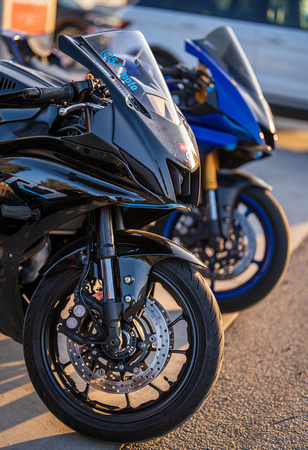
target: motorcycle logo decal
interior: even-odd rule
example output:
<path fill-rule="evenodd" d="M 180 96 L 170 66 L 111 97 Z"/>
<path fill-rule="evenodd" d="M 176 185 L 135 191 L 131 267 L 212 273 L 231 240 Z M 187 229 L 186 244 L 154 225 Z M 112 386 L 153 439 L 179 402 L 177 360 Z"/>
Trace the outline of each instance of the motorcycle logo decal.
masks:
<path fill-rule="evenodd" d="M 136 84 L 127 74 L 124 67 L 125 65 L 125 60 L 114 56 L 114 53 L 109 49 L 104 49 L 100 54 L 101 58 L 107 62 L 111 68 L 127 85 L 132 91 L 135 91 L 138 87 Z"/>
<path fill-rule="evenodd" d="M 26 180 L 16 176 L 14 176 L 4 181 L 9 184 L 14 183 L 15 181 L 19 188 L 27 191 L 39 196 L 47 199 L 51 199 L 63 197 L 66 197 L 66 195 L 49 188 L 37 184 L 37 183 Z"/>
<path fill-rule="evenodd" d="M 183 143 L 179 143 L 180 150 L 184 152 L 186 152 L 186 157 L 190 162 L 193 161 L 193 156 L 192 152 L 190 148 L 187 144 Z"/>

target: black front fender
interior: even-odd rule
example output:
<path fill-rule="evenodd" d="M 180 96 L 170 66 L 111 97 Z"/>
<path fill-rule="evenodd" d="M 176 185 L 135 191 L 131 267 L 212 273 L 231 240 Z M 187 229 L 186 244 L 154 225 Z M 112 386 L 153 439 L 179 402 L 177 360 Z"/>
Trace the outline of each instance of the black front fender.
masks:
<path fill-rule="evenodd" d="M 205 268 L 203 262 L 192 253 L 173 241 L 156 234 L 141 230 L 120 230 L 115 231 L 114 238 L 116 249 L 116 256 L 119 258 L 126 258 L 145 259 L 152 261 L 152 265 L 163 259 L 170 258 L 176 258 L 184 260 L 190 263 Z M 41 269 L 41 274 L 46 275 L 54 272 L 65 266 L 68 267 L 64 263 L 68 258 L 72 259 L 74 255 L 81 251 L 85 246 L 85 240 L 79 239 L 70 244 L 55 255 L 52 260 Z"/>
<path fill-rule="evenodd" d="M 245 189 L 252 186 L 267 190 L 272 190 L 272 187 L 256 176 L 234 170 L 219 170 L 217 173 L 218 185 L 217 196 L 219 216 L 221 233 L 227 240 L 229 236 L 229 227 L 232 222 L 232 218 L 233 210 L 239 194 L 241 192 Z"/>

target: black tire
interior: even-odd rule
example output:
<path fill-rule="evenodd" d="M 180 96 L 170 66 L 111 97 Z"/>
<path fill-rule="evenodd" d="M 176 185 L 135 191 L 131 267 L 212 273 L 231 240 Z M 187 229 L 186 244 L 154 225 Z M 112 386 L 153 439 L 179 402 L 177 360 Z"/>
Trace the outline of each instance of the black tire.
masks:
<path fill-rule="evenodd" d="M 282 278 L 287 268 L 290 255 L 290 235 L 288 222 L 282 207 L 269 191 L 254 187 L 250 187 L 239 193 L 234 215 L 234 223 L 243 221 L 244 226 L 236 225 L 245 232 L 245 222 L 248 226 L 247 231 L 252 232 L 256 243 L 254 250 L 249 249 L 249 242 L 246 250 L 252 250 L 248 258 L 244 251 L 242 257 L 239 252 L 236 261 L 230 251 L 225 249 L 228 254 L 226 258 L 224 251 L 220 254 L 213 252 L 209 258 L 207 250 L 212 248 L 207 241 L 193 238 L 193 228 L 197 229 L 197 224 L 190 227 L 187 235 L 190 239 L 190 244 L 186 245 L 185 237 L 179 234 L 184 231 L 177 232 L 182 215 L 175 213 L 166 220 L 158 222 L 153 231 L 179 243 L 197 255 L 204 261 L 208 268 L 203 274 L 209 283 L 222 312 L 233 312 L 249 307 L 263 299 L 266 295 L 270 293 Z M 198 213 L 191 212 L 191 223 L 195 219 L 199 224 L 199 229 L 204 226 L 202 207 L 198 207 Z M 241 252 L 239 240 L 231 250 Z M 238 271 L 228 272 L 229 268 L 234 269 L 236 264 L 243 264 L 243 269 L 238 265 Z M 260 243 L 261 237 L 264 242 Z"/>
<path fill-rule="evenodd" d="M 138 391 L 121 394 L 106 394 L 85 384 L 84 392 L 76 385 L 83 384 L 83 380 L 75 371 L 75 367 L 71 362 L 78 364 L 77 357 L 72 355 L 62 359 L 63 338 L 66 342 L 68 356 L 72 346 L 72 341 L 56 331 L 59 320 L 63 320 L 64 310 L 67 306 L 80 274 L 79 270 L 71 268 L 48 276 L 40 283 L 28 308 L 25 321 L 23 341 L 26 364 L 32 382 L 39 396 L 53 414 L 66 425 L 85 435 L 108 442 L 127 443 L 149 439 L 166 433 L 180 425 L 199 408 L 214 386 L 220 370 L 223 348 L 223 334 L 221 324 L 220 312 L 214 297 L 201 275 L 187 263 L 170 259 L 156 265 L 152 270 L 149 277 L 152 284 L 149 308 L 156 308 L 168 325 L 165 331 L 169 337 L 168 352 L 162 354 L 164 349 L 153 346 L 155 354 L 167 358 L 159 374 Z M 108 405 L 107 396 L 111 402 L 118 401 L 123 406 Z M 84 347 L 80 349 L 85 360 L 87 354 Z M 162 289 L 166 289 L 171 297 L 161 294 Z M 181 340 L 187 338 L 188 343 L 183 348 Z M 146 308 L 139 317 L 148 317 Z M 100 395 L 104 398 L 99 401 L 91 397 Z M 74 344 L 74 352 L 78 354 L 78 345 Z M 178 332 L 178 328 L 184 326 L 184 333 Z M 168 303 L 170 308 L 169 317 L 166 312 Z M 147 349 L 149 354 L 154 351 L 151 346 Z M 176 374 L 171 371 L 177 366 Z M 126 383 L 126 379 L 122 376 L 121 380 Z M 111 378 L 110 385 L 115 385 Z M 160 305 L 166 302 L 163 309 Z M 136 392 L 142 393 L 136 397 Z M 146 395 L 153 397 L 149 400 Z M 117 376 L 114 370 L 112 375 Z"/>

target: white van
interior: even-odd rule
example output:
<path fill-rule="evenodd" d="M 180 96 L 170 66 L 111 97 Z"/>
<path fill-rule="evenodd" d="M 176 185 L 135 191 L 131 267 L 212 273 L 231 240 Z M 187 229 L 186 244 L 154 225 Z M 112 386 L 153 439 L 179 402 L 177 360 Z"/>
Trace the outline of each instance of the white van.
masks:
<path fill-rule="evenodd" d="M 159 63 L 163 65 L 168 65 L 179 62 L 191 65 L 195 64 L 194 59 L 184 51 L 184 42 L 186 38 L 197 39 L 202 38 L 217 27 L 228 25 L 232 27 L 244 49 L 252 65 L 265 96 L 276 114 L 295 116 L 299 118 L 308 118 L 308 0 L 140 0 L 136 4 L 125 7 L 119 11 L 120 17 L 129 23 L 129 28 L 138 29 L 143 33 L 151 47 Z"/>

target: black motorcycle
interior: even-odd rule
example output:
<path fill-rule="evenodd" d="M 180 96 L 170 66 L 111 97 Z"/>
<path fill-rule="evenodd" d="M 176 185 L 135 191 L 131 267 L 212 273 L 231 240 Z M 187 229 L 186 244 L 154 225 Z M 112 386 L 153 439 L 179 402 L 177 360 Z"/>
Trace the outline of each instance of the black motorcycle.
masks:
<path fill-rule="evenodd" d="M 188 212 L 175 211 L 152 224 L 149 230 L 177 242 L 198 256 L 207 266 L 201 272 L 209 283 L 222 312 L 242 310 L 263 299 L 281 280 L 287 268 L 290 255 L 290 238 L 288 221 L 281 206 L 270 192 L 272 188 L 262 180 L 237 169 L 250 162 L 256 162 L 274 155 L 276 131 L 271 112 L 247 58 L 231 28 L 221 27 L 202 39 L 195 41 L 186 40 L 186 51 L 197 57 L 197 68 L 190 69 L 182 65 L 162 69 L 174 100 L 185 116 L 194 133 L 201 155 L 202 191 L 200 204 Z M 10 31 L 1 31 L 0 36 L 6 48 L 16 61 L 32 68 L 37 68 L 66 82 L 73 76 L 61 68 L 60 52 L 48 47 L 39 53 L 37 38 L 22 36 Z M 59 243 L 67 240 L 69 235 L 57 234 Z M 32 272 L 38 263 L 32 259 Z M 58 245 L 53 242 L 52 249 Z"/>
<path fill-rule="evenodd" d="M 184 117 L 174 105 L 161 73 L 142 35 L 134 31 L 109 31 L 76 38 L 60 36 L 60 49 L 89 70 L 88 79 L 63 85 L 56 79 L 8 61 L 0 61 L 1 115 L 0 169 L 1 173 L 0 331 L 23 344 L 27 369 L 37 393 L 53 414 L 74 430 L 101 440 L 121 443 L 153 438 L 176 428 L 198 409 L 210 392 L 218 376 L 222 359 L 223 339 L 219 309 L 211 291 L 197 270 L 204 265 L 195 256 L 171 241 L 139 229 L 173 210 L 184 211 L 198 203 L 200 179 L 200 162 L 194 137 Z"/>

